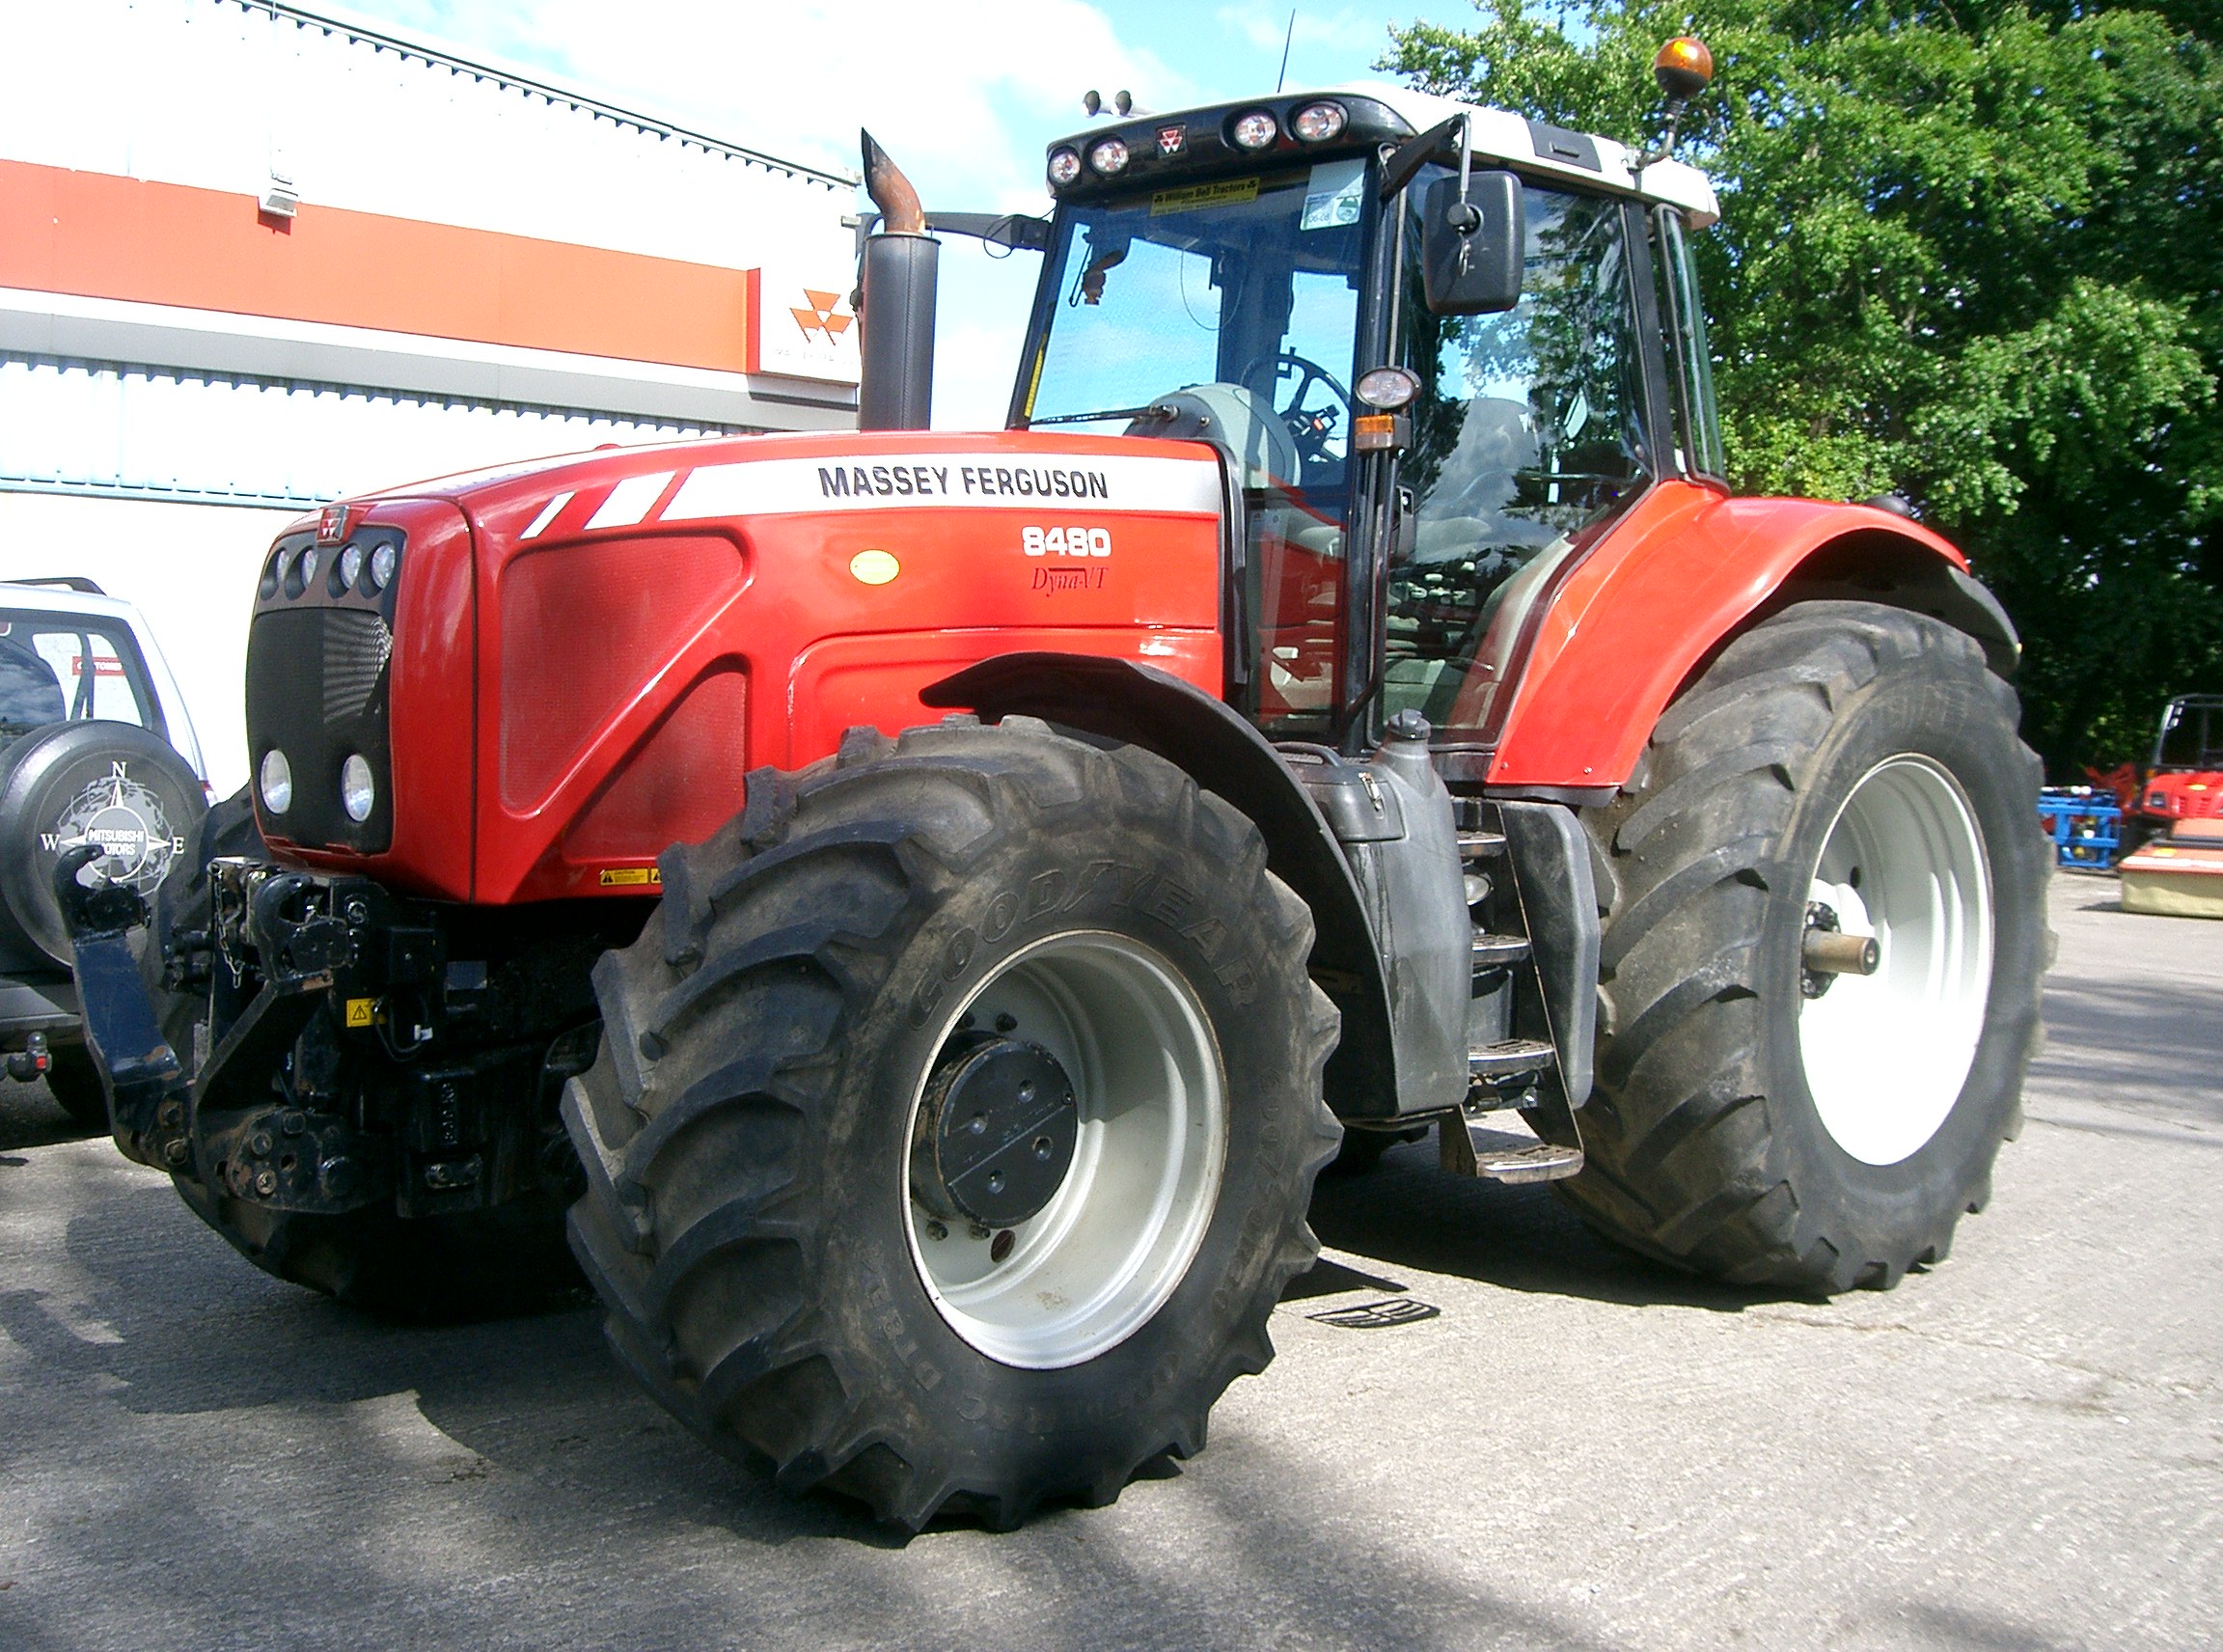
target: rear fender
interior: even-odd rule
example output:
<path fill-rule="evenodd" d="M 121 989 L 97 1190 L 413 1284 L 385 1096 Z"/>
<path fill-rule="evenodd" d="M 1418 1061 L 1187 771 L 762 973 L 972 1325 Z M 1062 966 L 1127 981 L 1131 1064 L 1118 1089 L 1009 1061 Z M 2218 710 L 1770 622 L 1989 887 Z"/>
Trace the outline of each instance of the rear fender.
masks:
<path fill-rule="evenodd" d="M 1043 652 L 1002 655 L 944 678 L 919 693 L 928 705 L 972 709 L 990 722 L 1010 715 L 1030 715 L 1066 729 L 1145 748 L 1171 762 L 1250 818 L 1267 840 L 1269 868 L 1308 904 L 1316 926 L 1309 972 L 1343 1014 L 1342 1037 L 1328 1068 L 1328 1100 L 1341 1117 L 1382 1117 L 1399 1112 L 1396 1055 L 1387 988 L 1353 873 L 1329 824 L 1279 755 L 1258 730 L 1225 704 L 1175 676 L 1131 661 Z"/>
<path fill-rule="evenodd" d="M 1480 776 L 1450 753 L 1454 778 L 1484 778 L 1494 789 L 1573 803 L 1603 802 L 1629 779 L 1657 721 L 1677 693 L 1734 637 L 1793 602 L 1825 599 L 1860 599 L 1932 615 L 1976 638 L 1995 672 L 2012 675 L 2020 644 L 2004 611 L 1951 543 L 1919 524 L 1874 507 L 1788 499 L 1725 499 L 1686 483 L 1667 483 L 1655 490 L 1570 573 L 1541 625 L 1499 740 Z"/>

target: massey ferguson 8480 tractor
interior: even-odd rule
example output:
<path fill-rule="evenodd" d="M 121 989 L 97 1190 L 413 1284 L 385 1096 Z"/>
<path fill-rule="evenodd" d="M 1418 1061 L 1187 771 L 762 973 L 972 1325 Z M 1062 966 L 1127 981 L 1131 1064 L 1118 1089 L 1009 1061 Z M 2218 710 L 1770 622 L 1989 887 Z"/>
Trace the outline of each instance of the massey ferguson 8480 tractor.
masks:
<path fill-rule="evenodd" d="M 62 873 L 116 1136 L 256 1264 L 303 1284 L 404 1312 L 496 1308 L 563 1283 L 574 1253 L 638 1379 L 710 1442 L 915 1528 L 947 1508 L 1005 1526 L 1047 1500 L 1110 1501 L 1146 1459 L 1195 1452 L 1228 1382 L 1269 1363 L 1268 1314 L 1315 1252 L 1305 1214 L 1316 1172 L 1432 1129 L 1446 1174 L 1551 1181 L 1605 1233 L 1684 1268 L 1812 1295 L 1880 1285 L 1942 1257 L 2017 1122 L 2045 941 L 2037 761 L 2017 740 L 2016 633 L 1954 547 L 1897 512 L 1729 493 L 1689 241 L 1717 212 L 1699 172 L 1612 142 L 1386 87 L 1114 119 L 1048 151 L 1049 220 L 933 218 L 867 143 L 881 227 L 864 246 L 862 430 L 604 451 L 415 484 L 333 505 L 276 540 L 255 592 L 247 683 L 253 803 L 217 812 L 151 911 L 71 856 Z M 1043 267 L 1005 429 L 966 435 L 925 429 L 937 230 L 1041 250 Z M 1694 41 L 1664 64 L 1694 82 Z"/>

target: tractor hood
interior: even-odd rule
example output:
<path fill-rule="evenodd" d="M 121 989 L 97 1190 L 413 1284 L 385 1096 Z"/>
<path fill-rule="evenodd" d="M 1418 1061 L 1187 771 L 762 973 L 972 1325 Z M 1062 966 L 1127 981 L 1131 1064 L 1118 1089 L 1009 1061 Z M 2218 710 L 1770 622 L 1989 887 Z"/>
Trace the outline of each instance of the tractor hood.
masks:
<path fill-rule="evenodd" d="M 288 638 L 288 659 L 249 675 L 273 686 L 250 747 L 319 754 L 294 788 L 315 802 L 341 784 L 320 772 L 370 741 L 376 805 L 359 827 L 327 809 L 315 832 L 270 817 L 264 831 L 311 864 L 370 870 L 426 892 L 489 902 L 641 890 L 671 841 L 700 840 L 740 810 L 749 768 L 800 766 L 834 753 L 848 729 L 871 722 L 890 733 L 942 717 L 918 698 L 929 684 L 998 653 L 1043 650 L 1134 658 L 1220 694 L 1223 468 L 1215 449 L 1183 441 L 1050 433 L 887 432 L 745 437 L 604 451 L 432 480 L 341 503 L 281 538 L 257 606 L 257 637 Z M 365 661 L 385 673 L 345 731 L 312 727 L 330 686 Z M 398 546 L 395 588 L 375 594 L 329 573 L 349 545 Z M 299 559 L 313 537 L 322 541 L 316 579 L 288 577 Z M 391 705 L 392 738 L 374 722 Z"/>

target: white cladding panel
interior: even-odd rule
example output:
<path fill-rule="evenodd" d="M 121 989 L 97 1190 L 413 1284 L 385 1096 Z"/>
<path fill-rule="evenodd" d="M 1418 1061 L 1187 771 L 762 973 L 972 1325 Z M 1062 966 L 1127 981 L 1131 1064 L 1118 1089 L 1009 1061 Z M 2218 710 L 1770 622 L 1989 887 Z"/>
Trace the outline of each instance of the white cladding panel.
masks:
<path fill-rule="evenodd" d="M 772 262 L 813 268 L 845 285 L 855 253 L 839 219 L 855 199 L 851 181 L 687 135 L 489 70 L 382 43 L 361 31 L 235 0 L 48 0 L 9 6 L 0 16 L 0 53 L 14 68 L 0 109 L 0 157 L 213 189 L 261 194 L 275 168 L 310 203 L 737 268 Z"/>
<path fill-rule="evenodd" d="M 732 427 L 636 421 L 585 411 L 409 395 L 349 387 L 34 357 L 0 357 L 0 488 L 58 489 L 214 503 L 310 507 L 336 497 L 453 472 L 617 444 L 631 445 L 730 432 Z"/>

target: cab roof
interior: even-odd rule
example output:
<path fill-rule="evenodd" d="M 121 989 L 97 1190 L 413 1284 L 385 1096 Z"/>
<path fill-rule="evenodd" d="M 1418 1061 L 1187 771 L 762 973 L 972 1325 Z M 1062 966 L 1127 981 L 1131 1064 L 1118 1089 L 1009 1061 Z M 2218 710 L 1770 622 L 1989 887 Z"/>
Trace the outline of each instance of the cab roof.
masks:
<path fill-rule="evenodd" d="M 1084 166 L 1072 185 L 1051 188 L 1058 199 L 1090 199 L 1151 181 L 1165 182 L 1305 157 L 1347 158 L 1381 144 L 1405 142 L 1457 115 L 1468 115 L 1473 152 L 1479 161 L 1505 165 L 1532 176 L 1560 177 L 1682 209 L 1693 230 L 1719 221 L 1716 193 L 1704 173 L 1679 160 L 1657 160 L 1637 171 L 1636 153 L 1613 138 L 1577 132 L 1531 121 L 1513 112 L 1465 103 L 1405 87 L 1377 83 L 1353 84 L 1103 121 L 1056 141 L 1049 150 L 1070 149 L 1083 155 L 1110 135 L 1123 139 L 1131 157 L 1129 169 L 1109 179 Z M 1338 138 L 1311 145 L 1293 136 L 1290 120 L 1297 112 L 1322 100 L 1343 104 L 1350 119 Z M 1257 109 L 1274 114 L 1280 133 L 1270 149 L 1239 150 L 1229 136 L 1236 119 Z"/>

